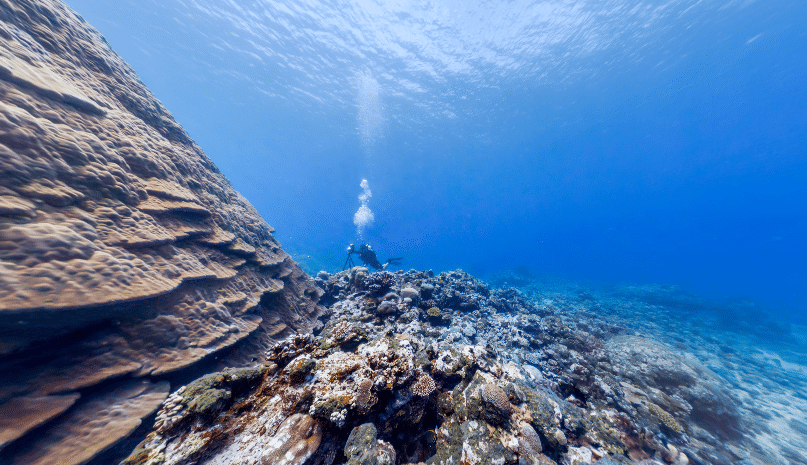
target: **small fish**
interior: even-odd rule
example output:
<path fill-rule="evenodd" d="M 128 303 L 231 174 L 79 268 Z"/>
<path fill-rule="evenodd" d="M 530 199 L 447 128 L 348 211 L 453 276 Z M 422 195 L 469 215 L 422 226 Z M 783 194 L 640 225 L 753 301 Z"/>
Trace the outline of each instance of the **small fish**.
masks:
<path fill-rule="evenodd" d="M 429 445 L 432 445 L 436 444 L 437 436 L 437 434 L 435 430 L 430 429 L 421 434 L 421 438 L 426 441 Z"/>

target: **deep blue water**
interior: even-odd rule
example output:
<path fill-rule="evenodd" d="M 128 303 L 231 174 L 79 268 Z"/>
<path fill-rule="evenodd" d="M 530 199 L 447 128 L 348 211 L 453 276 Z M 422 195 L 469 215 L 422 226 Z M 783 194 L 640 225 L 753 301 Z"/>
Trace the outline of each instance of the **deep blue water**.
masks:
<path fill-rule="evenodd" d="M 360 234 L 384 258 L 403 255 L 403 269 L 462 269 L 483 277 L 508 268 L 523 266 L 538 274 L 610 282 L 676 284 L 707 297 L 745 296 L 790 320 L 807 315 L 807 86 L 807 2 L 778 0 L 566 1 L 534 2 L 404 1 L 380 2 L 133 0 L 68 0 L 69 4 L 98 29 L 233 183 L 275 229 L 279 241 L 308 271 L 341 269 L 347 244 L 361 240 L 353 219 L 360 206 L 361 181 L 366 178 L 373 195 L 366 202 L 375 219 Z"/>

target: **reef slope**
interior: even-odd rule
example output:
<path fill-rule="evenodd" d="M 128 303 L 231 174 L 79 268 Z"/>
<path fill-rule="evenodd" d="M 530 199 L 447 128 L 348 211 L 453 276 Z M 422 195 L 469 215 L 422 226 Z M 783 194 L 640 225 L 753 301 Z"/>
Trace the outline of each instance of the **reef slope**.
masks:
<path fill-rule="evenodd" d="M 206 358 L 218 358 L 217 363 L 238 366 L 264 353 L 267 347 L 293 331 L 309 332 L 319 313 L 320 291 L 282 249 L 272 235 L 272 229 L 231 185 L 122 59 L 113 52 L 103 37 L 61 1 L 0 0 L 0 375 L 0 455 L 3 463 L 83 463 L 131 432 L 170 392 L 164 377 Z"/>
<path fill-rule="evenodd" d="M 125 465 L 216 464 L 326 464 L 529 465 L 636 464 L 655 465 L 780 463 L 765 459 L 751 428 L 756 419 L 742 414 L 742 402 L 725 385 L 725 381 L 706 367 L 663 343 L 631 334 L 623 328 L 601 322 L 571 326 L 563 321 L 564 312 L 549 303 L 536 303 L 515 289 L 493 289 L 459 270 L 435 276 L 430 272 L 369 273 L 362 267 L 330 276 L 322 271 L 317 279 L 329 308 L 329 320 L 319 334 L 294 335 L 267 351 L 268 363 L 208 375 L 180 389 L 163 403 L 151 434 L 128 456 Z"/>

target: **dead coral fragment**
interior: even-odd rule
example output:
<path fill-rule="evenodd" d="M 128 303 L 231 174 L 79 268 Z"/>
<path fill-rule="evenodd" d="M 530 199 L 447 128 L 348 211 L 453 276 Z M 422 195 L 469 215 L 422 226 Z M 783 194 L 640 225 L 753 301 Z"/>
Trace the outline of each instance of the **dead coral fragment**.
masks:
<path fill-rule="evenodd" d="M 374 424 L 370 423 L 366 423 L 352 429 L 346 443 L 344 451 L 345 455 L 348 459 L 347 465 L 392 465 L 396 463 L 396 454 L 392 445 L 385 441 L 377 439 L 377 430 Z"/>
<path fill-rule="evenodd" d="M 259 383 L 265 373 L 270 370 L 266 365 L 248 368 L 234 369 L 227 369 L 221 372 L 205 376 L 184 387 L 180 388 L 166 399 L 157 416 L 154 428 L 158 430 L 169 429 L 178 420 L 182 418 L 187 407 L 187 412 L 198 415 L 206 415 L 215 416 L 230 403 L 230 399 L 237 397 L 245 391 L 250 389 Z"/>
<path fill-rule="evenodd" d="M 431 376 L 425 373 L 421 373 L 416 381 L 412 386 L 412 390 L 413 394 L 424 397 L 429 396 L 436 388 L 434 381 Z"/>
<path fill-rule="evenodd" d="M 658 406 L 654 404 L 650 403 L 648 406 L 649 410 L 653 412 L 666 427 L 675 432 L 679 434 L 683 432 L 683 429 L 679 423 L 667 412 Z"/>
<path fill-rule="evenodd" d="M 331 336 L 334 340 L 339 341 L 343 340 L 347 337 L 349 333 L 353 326 L 347 321 L 342 321 L 334 326 L 331 332 Z"/>
<path fill-rule="evenodd" d="M 366 333 L 359 325 L 354 325 L 347 321 L 342 321 L 334 326 L 330 331 L 330 335 L 329 340 L 331 344 L 337 345 L 344 350 L 354 350 L 360 343 L 367 342 Z"/>
<path fill-rule="evenodd" d="M 190 412 L 198 414 L 208 414 L 215 415 L 231 396 L 231 391 L 224 386 L 227 379 L 222 373 L 216 373 L 204 377 L 187 386 L 181 395 Z"/>
<path fill-rule="evenodd" d="M 311 372 L 315 370 L 316 366 L 316 362 L 314 360 L 307 358 L 300 358 L 290 363 L 287 369 L 289 374 L 289 380 L 291 384 L 301 384 Z"/>
<path fill-rule="evenodd" d="M 380 315 L 384 315 L 394 313 L 397 311 L 397 303 L 390 301 L 384 301 L 379 304 L 376 311 Z"/>
<path fill-rule="evenodd" d="M 336 396 L 338 397 L 331 398 L 321 401 L 314 402 L 309 409 L 309 414 L 316 418 L 333 422 L 338 424 L 344 422 L 347 412 L 347 408 L 350 406 L 351 396 Z"/>
<path fill-rule="evenodd" d="M 322 426 L 310 416 L 298 413 L 290 416 L 281 424 L 269 445 L 268 454 L 262 457 L 262 464 L 267 465 L 302 465 L 317 451 L 322 439 Z"/>
<path fill-rule="evenodd" d="M 193 413 L 204 414 L 216 414 L 224 404 L 231 396 L 231 391 L 224 389 L 208 389 L 196 397 L 188 403 L 188 410 Z"/>

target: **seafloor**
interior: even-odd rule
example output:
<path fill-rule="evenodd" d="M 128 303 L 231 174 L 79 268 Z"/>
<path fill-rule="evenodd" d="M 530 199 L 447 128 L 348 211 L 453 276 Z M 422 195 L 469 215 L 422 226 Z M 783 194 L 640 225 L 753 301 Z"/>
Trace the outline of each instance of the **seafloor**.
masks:
<path fill-rule="evenodd" d="M 131 464 L 230 463 L 259 464 L 587 464 L 792 464 L 805 463 L 807 360 L 807 333 L 801 328 L 782 324 L 742 302 L 713 303 L 669 286 L 590 288 L 545 282 L 514 274 L 497 276 L 495 288 L 459 270 L 436 275 L 431 272 L 376 272 L 359 267 L 335 274 L 320 272 L 316 281 L 325 292 L 322 302 L 330 309 L 315 334 L 295 334 L 268 351 L 265 364 L 208 375 L 178 390 L 165 401 L 152 431 L 124 463 Z"/>

